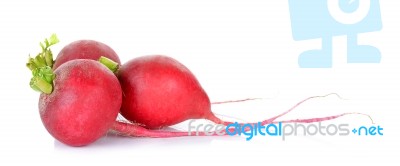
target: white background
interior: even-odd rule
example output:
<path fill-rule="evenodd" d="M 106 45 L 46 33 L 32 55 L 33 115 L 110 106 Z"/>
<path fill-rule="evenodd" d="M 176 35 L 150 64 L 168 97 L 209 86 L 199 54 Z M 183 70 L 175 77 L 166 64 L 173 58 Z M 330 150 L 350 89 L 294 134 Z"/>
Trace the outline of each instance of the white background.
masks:
<path fill-rule="evenodd" d="M 267 164 L 297 164 L 326 165 L 366 163 L 370 164 L 399 165 L 399 116 L 400 50 L 399 1 L 387 0 L 381 2 L 383 26 L 382 31 L 360 35 L 359 41 L 364 44 L 372 44 L 382 51 L 382 62 L 378 64 L 346 64 L 346 36 L 334 37 L 334 67 L 327 69 L 300 69 L 297 64 L 298 54 L 306 50 L 320 47 L 320 40 L 300 41 L 296 42 L 292 40 L 288 4 L 286 0 L 269 1 L 265 0 L 213 0 L 191 1 L 187 0 L 109 1 L 29 1 L 15 0 L 0 2 L 0 54 L 2 61 L 0 65 L 0 124 L 1 128 L 0 147 L 0 165 L 6 165 L 24 163 L 38 163 L 42 165 L 50 165 L 91 164 L 95 162 L 132 165 L 143 163 L 176 164 L 180 165 L 229 163 L 236 164 L 254 163 Z M 285 141 L 274 137 L 257 137 L 247 143 L 244 137 L 194 137 L 162 139 L 140 138 L 125 138 L 109 135 L 86 147 L 76 148 L 66 146 L 56 141 L 47 133 L 40 120 L 37 105 L 39 94 L 29 88 L 30 71 L 24 66 L 29 53 L 36 54 L 39 50 L 39 42 L 52 33 L 57 33 L 62 42 L 52 49 L 56 53 L 65 45 L 78 39 L 94 39 L 110 45 L 119 55 L 123 63 L 141 55 L 160 54 L 167 55 L 177 59 L 191 69 L 207 92 L 212 101 L 258 97 L 264 100 L 213 106 L 213 111 L 223 118 L 235 117 L 247 121 L 259 121 L 284 111 L 303 98 L 335 92 L 348 100 L 342 100 L 333 96 L 322 99 L 316 99 L 303 105 L 281 119 L 306 118 L 332 115 L 347 112 L 360 112 L 370 114 L 378 125 L 384 127 L 384 136 L 312 137 L 299 136 L 289 138 Z M 348 123 L 352 126 L 371 124 L 367 117 L 355 115 L 324 123 Z M 177 129 L 188 130 L 184 123 L 173 127 Z"/>

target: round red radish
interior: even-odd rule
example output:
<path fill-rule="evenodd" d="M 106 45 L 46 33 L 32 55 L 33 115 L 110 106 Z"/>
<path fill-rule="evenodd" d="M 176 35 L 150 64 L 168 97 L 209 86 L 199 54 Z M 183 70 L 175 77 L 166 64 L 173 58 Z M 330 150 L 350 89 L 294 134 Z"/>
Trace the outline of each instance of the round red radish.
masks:
<path fill-rule="evenodd" d="M 45 127 L 52 136 L 58 140 L 68 145 L 75 146 L 81 146 L 89 144 L 95 141 L 105 134 L 110 128 L 114 122 L 121 106 L 122 94 L 121 88 L 118 80 L 112 72 L 104 66 L 98 62 L 93 60 L 80 59 L 70 61 L 58 67 L 54 72 L 56 76 L 54 80 L 54 90 L 49 94 L 42 93 L 39 102 L 39 110 L 42 121 Z"/>
<path fill-rule="evenodd" d="M 197 80 L 188 68 L 172 58 L 164 56 L 143 56 L 132 60 L 121 66 L 119 70 L 118 75 L 124 95 L 121 109 L 121 113 L 126 119 L 142 124 L 147 128 L 159 128 L 176 124 L 188 119 L 205 118 L 212 116 L 210 102 L 209 98 Z"/>
<path fill-rule="evenodd" d="M 227 125 L 233 122 L 224 121 L 215 116 L 211 111 L 211 104 L 208 96 L 190 70 L 182 64 L 171 57 L 157 55 L 153 56 L 145 56 L 136 58 L 128 62 L 120 67 L 118 75 L 124 95 L 121 108 L 121 114 L 128 120 L 141 124 L 145 127 L 151 129 L 160 128 L 173 125 L 189 119 L 207 119 L 215 123 Z M 264 125 L 275 122 L 276 119 L 290 112 L 295 108 L 304 102 L 313 98 L 323 97 L 325 96 L 312 96 L 298 103 L 287 111 L 278 115 L 262 121 L 260 125 Z M 281 122 L 296 122 L 307 123 L 323 121 L 338 118 L 349 113 L 320 118 L 302 119 L 290 120 Z M 118 123 L 116 129 L 121 129 Z"/>
<path fill-rule="evenodd" d="M 97 60 L 102 56 L 106 57 L 120 64 L 120 60 L 118 56 L 114 50 L 112 48 L 105 44 L 97 41 L 91 40 L 79 40 L 74 42 L 73 42 L 64 47 L 59 53 L 56 59 L 54 64 L 53 69 L 57 69 L 60 65 L 68 61 L 76 59 L 88 59 Z"/>

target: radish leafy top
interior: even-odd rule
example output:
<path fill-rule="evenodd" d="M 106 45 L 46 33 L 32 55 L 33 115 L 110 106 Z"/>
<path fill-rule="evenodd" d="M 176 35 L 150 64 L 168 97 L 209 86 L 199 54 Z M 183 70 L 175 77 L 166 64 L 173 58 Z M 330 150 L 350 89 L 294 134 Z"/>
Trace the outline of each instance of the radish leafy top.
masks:
<path fill-rule="evenodd" d="M 44 42 L 40 42 L 40 45 L 43 51 L 39 53 L 33 58 L 29 56 L 29 59 L 27 64 L 26 65 L 32 72 L 32 77 L 30 83 L 31 88 L 37 91 L 49 94 L 53 91 L 53 81 L 55 78 L 55 76 L 52 69 L 54 63 L 52 51 L 51 51 L 50 47 L 58 43 L 59 39 L 57 38 L 56 34 L 52 34 L 49 38 L 44 40 Z"/>

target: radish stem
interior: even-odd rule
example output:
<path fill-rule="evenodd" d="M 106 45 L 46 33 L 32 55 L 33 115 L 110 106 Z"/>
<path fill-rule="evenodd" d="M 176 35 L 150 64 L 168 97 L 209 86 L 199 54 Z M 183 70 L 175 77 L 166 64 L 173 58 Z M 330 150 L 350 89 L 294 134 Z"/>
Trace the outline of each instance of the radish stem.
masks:
<path fill-rule="evenodd" d="M 103 56 L 101 56 L 98 61 L 108 68 L 109 69 L 114 73 L 116 73 L 118 71 L 119 65 L 119 64 L 108 58 Z"/>

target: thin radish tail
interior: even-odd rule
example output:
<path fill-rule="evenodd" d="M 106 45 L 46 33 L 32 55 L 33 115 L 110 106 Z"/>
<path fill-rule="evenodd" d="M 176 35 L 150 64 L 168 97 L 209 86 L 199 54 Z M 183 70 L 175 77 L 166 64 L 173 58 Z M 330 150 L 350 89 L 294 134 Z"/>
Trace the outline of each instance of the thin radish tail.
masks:
<path fill-rule="evenodd" d="M 217 104 L 224 104 L 231 103 L 242 102 L 256 100 L 260 100 L 263 98 L 245 98 L 247 99 L 234 100 L 222 101 L 216 102 L 212 102 L 210 103 L 214 105 Z"/>
<path fill-rule="evenodd" d="M 178 131 L 172 131 L 154 130 L 150 130 L 136 124 L 134 124 L 123 122 L 115 121 L 111 129 L 125 136 L 138 137 L 162 138 L 182 137 L 189 136 L 227 136 L 226 130 L 219 131 L 219 135 L 217 132 L 210 133 L 202 132 L 196 131 L 198 132 Z M 371 120 L 373 124 L 373 122 L 370 116 L 365 114 L 359 113 L 345 113 L 343 114 L 319 118 L 304 119 L 300 119 L 280 121 L 274 121 L 270 123 L 308 123 L 317 122 L 334 119 L 343 116 L 350 114 L 358 114 L 368 116 Z M 236 131 L 234 128 L 230 128 L 228 129 L 231 133 Z M 251 129 L 249 128 L 245 128 L 244 131 L 248 131 Z M 219 124 L 225 123 L 229 123 L 228 122 L 220 121 L 221 122 L 223 122 Z"/>
<path fill-rule="evenodd" d="M 350 115 L 361 115 L 366 116 L 371 120 L 371 124 L 375 124 L 371 116 L 367 114 L 355 112 L 350 112 L 352 113 L 345 113 L 337 115 L 324 117 L 317 118 L 301 119 L 287 120 L 279 121 L 275 121 L 271 123 L 307 123 L 320 122 L 335 119 L 343 116 Z"/>
<path fill-rule="evenodd" d="M 225 130 L 221 131 L 220 134 L 215 132 L 211 134 L 203 132 L 197 132 L 177 131 L 177 132 L 158 130 L 150 130 L 136 124 L 127 123 L 123 122 L 115 121 L 111 129 L 121 134 L 126 136 L 139 137 L 164 138 L 178 137 L 189 136 L 224 136 L 228 135 Z M 307 123 L 320 122 L 335 119 L 347 115 L 356 114 L 365 116 L 369 117 L 372 123 L 374 123 L 372 119 L 369 115 L 361 113 L 354 112 L 350 113 L 345 113 L 337 115 L 317 118 L 303 119 L 299 119 L 279 121 L 274 121 L 278 118 L 283 116 L 292 111 L 300 105 L 307 101 L 312 99 L 326 97 L 331 95 L 335 95 L 341 98 L 337 93 L 333 93 L 322 96 L 313 96 L 305 99 L 299 102 L 292 107 L 288 110 L 276 116 L 261 122 L 261 125 L 264 125 L 274 123 Z M 209 115 L 207 119 L 217 124 L 221 124 L 227 126 L 233 122 L 224 121 L 213 115 Z M 235 130 L 230 127 L 229 131 L 233 132 Z M 246 132 L 250 128 L 245 128 Z M 258 123 L 256 123 L 249 123 L 254 125 Z"/>
<path fill-rule="evenodd" d="M 320 98 L 324 98 L 329 96 L 334 95 L 341 99 L 343 98 L 341 96 L 336 93 L 331 93 L 326 95 L 320 96 L 312 96 L 305 99 L 297 103 L 289 109 L 286 111 L 278 115 L 268 119 L 261 122 L 261 125 L 265 125 L 273 123 L 278 123 L 275 120 L 289 113 L 295 109 L 302 104 L 312 99 Z M 305 123 L 320 122 L 334 119 L 347 115 L 355 114 L 362 115 L 369 117 L 369 118 L 373 124 L 374 123 L 372 119 L 369 115 L 361 113 L 353 112 L 351 113 L 345 113 L 337 115 L 330 116 L 317 118 L 303 119 L 288 120 L 284 121 L 280 121 L 280 122 L 285 123 L 296 123 L 294 122 L 301 123 Z M 227 126 L 231 124 L 235 122 L 224 121 L 217 117 L 213 114 L 211 114 L 205 119 L 207 119 L 217 124 L 221 124 Z M 247 123 L 245 124 L 249 124 L 254 125 L 259 123 Z M 239 123 L 243 126 L 244 123 Z"/>
<path fill-rule="evenodd" d="M 111 129 L 125 136 L 138 137 L 162 138 L 182 137 L 187 136 L 220 136 L 215 133 L 207 135 L 205 132 L 197 132 L 177 131 L 171 131 L 155 130 L 151 130 L 143 127 L 136 124 L 127 123 L 125 122 L 115 121 Z M 225 131 L 221 132 L 225 135 L 226 135 Z"/>
<path fill-rule="evenodd" d="M 175 131 L 175 132 L 159 130 L 150 130 L 139 125 L 130 123 L 128 122 L 115 121 L 111 129 L 112 130 L 126 136 L 137 137 L 141 137 L 162 138 L 178 137 L 189 136 L 220 136 L 216 134 L 215 133 L 210 135 L 205 133 L 206 132 L 195 132 Z M 225 101 L 213 102 L 210 104 L 224 104 L 231 103 L 242 102 L 261 99 L 262 98 L 245 98 L 247 99 L 233 100 Z M 225 131 L 223 131 L 223 135 L 227 135 Z M 217 117 L 213 116 L 214 117 L 218 119 Z"/>
<path fill-rule="evenodd" d="M 189 136 L 226 136 L 228 135 L 225 129 L 219 132 L 219 134 L 216 132 L 209 133 L 196 131 L 198 132 L 178 131 L 172 131 L 154 130 L 150 130 L 136 124 L 134 124 L 123 122 L 115 121 L 111 129 L 125 136 L 135 137 L 139 137 L 162 138 L 184 137 Z M 367 116 L 370 118 L 370 116 L 365 114 L 359 113 L 345 113 L 343 114 L 319 118 L 304 119 L 300 119 L 280 121 L 274 121 L 270 123 L 306 123 L 319 122 L 333 119 L 350 114 L 359 114 Z M 234 128 L 230 128 L 228 129 L 231 133 L 236 132 Z M 244 132 L 251 130 L 250 128 L 244 128 Z M 225 122 L 221 121 L 224 123 L 228 123 L 230 122 Z M 371 118 L 372 124 L 373 122 Z"/>

